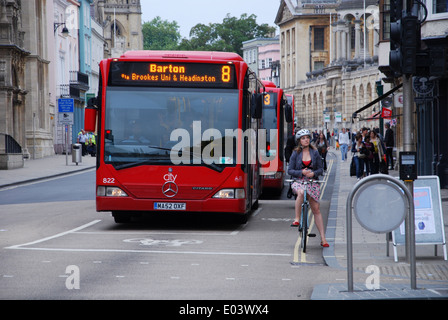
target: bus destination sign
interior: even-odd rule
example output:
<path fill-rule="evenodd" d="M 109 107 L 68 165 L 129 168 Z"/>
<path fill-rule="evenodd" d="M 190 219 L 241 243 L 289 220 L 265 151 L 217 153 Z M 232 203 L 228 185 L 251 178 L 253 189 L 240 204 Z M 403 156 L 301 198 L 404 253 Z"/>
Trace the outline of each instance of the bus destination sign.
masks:
<path fill-rule="evenodd" d="M 197 87 L 226 88 L 236 88 L 234 64 L 198 63 L 159 62 L 130 62 L 116 61 L 111 63 L 110 85 L 141 86 L 152 86 Z"/>
<path fill-rule="evenodd" d="M 277 94 L 275 93 L 265 93 L 264 95 L 263 102 L 263 106 L 266 107 L 273 107 L 276 105 L 277 99 Z"/>

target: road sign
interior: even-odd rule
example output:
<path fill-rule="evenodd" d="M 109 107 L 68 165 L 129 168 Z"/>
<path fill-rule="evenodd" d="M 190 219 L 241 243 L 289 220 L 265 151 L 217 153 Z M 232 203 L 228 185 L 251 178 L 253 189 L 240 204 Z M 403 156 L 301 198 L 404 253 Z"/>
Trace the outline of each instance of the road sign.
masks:
<path fill-rule="evenodd" d="M 385 119 L 390 119 L 392 115 L 392 110 L 388 108 L 384 107 L 383 106 L 382 111 L 381 117 Z"/>
<path fill-rule="evenodd" d="M 74 113 L 72 112 L 65 112 L 61 113 L 62 112 L 58 113 L 58 124 L 61 125 L 73 125 L 74 123 Z"/>
<path fill-rule="evenodd" d="M 74 111 L 74 99 L 72 98 L 62 98 L 58 99 L 58 112 L 61 113 L 73 113 Z"/>
<path fill-rule="evenodd" d="M 414 196 L 415 218 L 415 241 L 417 245 L 435 245 L 440 244 L 443 246 L 444 260 L 448 260 L 445 235 L 444 231 L 443 208 L 441 203 L 440 186 L 439 176 L 418 176 L 418 179 L 414 181 Z M 394 257 L 396 263 L 398 260 L 397 245 L 405 245 L 405 227 L 402 225 L 392 232 L 394 249 Z"/>

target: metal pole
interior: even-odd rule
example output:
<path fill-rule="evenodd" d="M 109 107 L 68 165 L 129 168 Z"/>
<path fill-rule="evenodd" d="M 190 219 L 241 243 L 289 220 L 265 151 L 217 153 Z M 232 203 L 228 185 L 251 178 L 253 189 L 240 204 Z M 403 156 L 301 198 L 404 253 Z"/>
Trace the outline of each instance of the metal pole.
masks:
<path fill-rule="evenodd" d="M 347 199 L 346 206 L 346 230 L 347 236 L 346 234 L 347 244 L 347 270 L 348 288 L 348 292 L 353 292 L 353 257 L 352 234 L 352 207 L 353 189 Z"/>
<path fill-rule="evenodd" d="M 65 151 L 66 157 L 66 166 L 68 166 L 68 125 L 65 125 L 65 147 L 66 153 Z"/>
<path fill-rule="evenodd" d="M 32 126 L 33 134 L 33 161 L 36 157 L 35 158 L 36 153 L 36 148 L 35 131 L 35 113 L 33 112 Z"/>
<path fill-rule="evenodd" d="M 413 116 L 414 118 L 413 106 L 412 75 L 403 75 L 403 128 L 403 145 L 404 151 L 414 151 Z M 408 263 L 410 263 L 411 279 L 411 288 L 416 290 L 416 276 L 415 253 L 415 222 L 414 205 L 412 202 L 409 214 L 405 221 L 406 235 L 406 255 Z M 413 181 L 405 181 L 405 184 L 412 196 L 413 194 Z"/>

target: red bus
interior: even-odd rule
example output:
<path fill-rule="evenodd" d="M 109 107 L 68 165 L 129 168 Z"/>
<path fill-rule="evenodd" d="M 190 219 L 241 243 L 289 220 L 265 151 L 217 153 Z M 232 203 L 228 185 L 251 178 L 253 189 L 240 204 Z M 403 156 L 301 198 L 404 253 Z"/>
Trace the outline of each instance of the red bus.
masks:
<path fill-rule="evenodd" d="M 266 163 L 263 161 L 262 167 L 263 189 L 269 189 L 281 193 L 284 184 L 285 176 L 285 160 L 284 151 L 286 144 L 287 138 L 293 131 L 293 116 L 291 106 L 288 102 L 283 90 L 270 81 L 262 81 L 265 86 L 265 93 L 263 99 L 263 109 L 262 124 L 264 129 L 266 129 L 266 142 L 267 147 L 265 151 L 265 155 L 273 160 Z M 260 151 L 264 153 L 264 149 Z"/>
<path fill-rule="evenodd" d="M 294 96 L 290 94 L 286 94 L 286 96 L 288 103 L 291 107 L 292 117 L 293 121 L 292 122 L 288 124 L 288 134 L 293 134 L 294 132 L 295 127 L 296 123 L 295 116 L 295 109 Z"/>
<path fill-rule="evenodd" d="M 99 95 L 91 101 L 86 109 L 85 129 L 92 132 L 98 124 L 98 144 L 96 182 L 96 211 L 111 211 L 116 223 L 128 222 L 133 215 L 149 212 L 170 211 L 195 212 L 222 212 L 235 213 L 242 221 L 246 221 L 248 213 L 258 205 L 258 199 L 261 193 L 261 184 L 257 133 L 261 123 L 262 101 L 262 83 L 239 55 L 232 53 L 214 52 L 148 51 L 130 51 L 120 57 L 100 61 Z"/>

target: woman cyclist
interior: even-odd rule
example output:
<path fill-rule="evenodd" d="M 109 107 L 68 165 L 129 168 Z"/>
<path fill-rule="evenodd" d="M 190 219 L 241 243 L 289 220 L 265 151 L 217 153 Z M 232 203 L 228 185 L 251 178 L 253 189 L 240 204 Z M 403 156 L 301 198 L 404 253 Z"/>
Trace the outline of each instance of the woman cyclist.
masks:
<path fill-rule="evenodd" d="M 313 182 L 310 184 L 304 184 L 305 181 L 309 179 L 318 179 L 318 176 L 323 174 L 323 164 L 322 159 L 318 151 L 310 144 L 311 136 L 309 130 L 303 129 L 296 133 L 296 138 L 298 146 L 294 151 L 289 161 L 288 174 L 294 177 L 296 181 L 292 185 L 293 191 L 298 195 L 295 204 L 295 219 L 292 226 L 299 226 L 301 211 L 301 206 L 303 202 L 304 190 L 307 186 L 307 194 L 309 197 L 309 203 L 315 219 L 316 225 L 321 237 L 321 246 L 325 247 L 329 247 L 328 241 L 326 241 L 322 216 L 320 210 L 319 200 L 320 194 L 320 186 L 318 182 Z"/>

